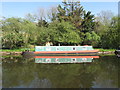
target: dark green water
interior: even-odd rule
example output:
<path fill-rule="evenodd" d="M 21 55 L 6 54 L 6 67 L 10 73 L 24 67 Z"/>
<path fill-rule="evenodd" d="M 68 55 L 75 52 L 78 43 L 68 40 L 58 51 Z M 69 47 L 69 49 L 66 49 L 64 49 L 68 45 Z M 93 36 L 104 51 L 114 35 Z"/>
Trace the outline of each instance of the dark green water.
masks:
<path fill-rule="evenodd" d="M 119 73 L 118 73 L 120 58 L 118 58 L 115 56 L 99 56 L 101 57 L 97 59 L 93 59 L 93 61 L 89 63 L 73 64 L 75 63 L 65 64 L 45 64 L 35 63 L 35 59 L 34 58 L 30 59 L 26 59 L 20 56 L 13 56 L 9 57 L 5 57 L 3 58 L 2 69 L 2 82 L 3 88 L 116 88 L 120 87 L 119 82 Z"/>

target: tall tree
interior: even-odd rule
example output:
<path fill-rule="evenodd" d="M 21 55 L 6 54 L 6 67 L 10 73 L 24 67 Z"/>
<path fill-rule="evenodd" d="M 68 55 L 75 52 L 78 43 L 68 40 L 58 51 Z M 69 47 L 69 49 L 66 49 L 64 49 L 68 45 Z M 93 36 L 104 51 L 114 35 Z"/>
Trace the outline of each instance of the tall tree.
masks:
<path fill-rule="evenodd" d="M 76 29 L 73 29 L 79 34 L 80 38 L 81 38 L 83 39 L 82 44 L 86 44 L 88 43 L 84 42 L 86 38 L 87 38 L 86 33 L 92 34 L 92 30 L 93 32 L 96 28 L 96 23 L 94 15 L 92 15 L 90 11 L 86 12 L 81 5 L 79 1 L 74 2 L 74 1 L 65 1 L 64 0 L 63 5 L 59 5 L 58 8 L 58 15 L 57 20 L 61 22 L 62 20 L 70 22 L 74 25 Z"/>

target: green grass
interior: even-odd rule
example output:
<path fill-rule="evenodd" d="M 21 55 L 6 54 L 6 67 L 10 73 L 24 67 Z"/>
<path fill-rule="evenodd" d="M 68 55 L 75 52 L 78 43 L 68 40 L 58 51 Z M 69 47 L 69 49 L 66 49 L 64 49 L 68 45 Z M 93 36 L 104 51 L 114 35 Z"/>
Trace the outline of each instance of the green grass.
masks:
<path fill-rule="evenodd" d="M 23 48 L 19 49 L 4 49 L 0 50 L 0 51 L 7 52 L 21 52 L 26 50 L 28 48 Z M 34 48 L 32 48 L 28 50 L 33 51 L 34 51 Z"/>
<path fill-rule="evenodd" d="M 115 51 L 115 49 L 104 49 L 100 48 L 96 48 L 94 49 L 99 49 L 99 51 L 104 52 L 111 51 Z"/>

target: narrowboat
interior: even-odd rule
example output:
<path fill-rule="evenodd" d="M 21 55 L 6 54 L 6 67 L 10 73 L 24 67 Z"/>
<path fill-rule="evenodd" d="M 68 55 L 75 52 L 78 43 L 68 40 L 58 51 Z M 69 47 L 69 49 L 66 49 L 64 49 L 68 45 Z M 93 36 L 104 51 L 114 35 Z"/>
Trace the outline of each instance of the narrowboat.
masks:
<path fill-rule="evenodd" d="M 99 58 L 99 56 L 35 56 L 35 63 L 60 63 L 58 64 L 62 63 L 60 64 L 65 63 L 89 63 L 93 62 L 93 58 Z"/>
<path fill-rule="evenodd" d="M 74 55 L 72 54 L 79 55 L 88 55 L 98 53 L 99 50 L 94 50 L 92 46 L 37 46 L 36 45 L 34 54 L 37 55 L 66 55 L 64 54 L 70 55 Z"/>

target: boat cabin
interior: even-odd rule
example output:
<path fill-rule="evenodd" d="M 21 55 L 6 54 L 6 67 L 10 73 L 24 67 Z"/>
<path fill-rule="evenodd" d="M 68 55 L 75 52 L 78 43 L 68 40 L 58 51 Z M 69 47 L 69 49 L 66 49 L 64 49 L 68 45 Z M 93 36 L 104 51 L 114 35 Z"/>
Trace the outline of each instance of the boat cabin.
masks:
<path fill-rule="evenodd" d="M 75 51 L 88 50 L 93 50 L 93 47 L 91 46 L 36 46 L 35 49 L 36 52 L 41 51 Z"/>

